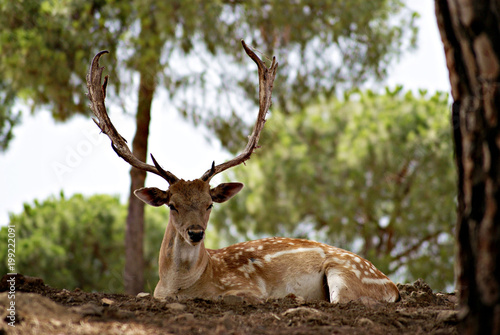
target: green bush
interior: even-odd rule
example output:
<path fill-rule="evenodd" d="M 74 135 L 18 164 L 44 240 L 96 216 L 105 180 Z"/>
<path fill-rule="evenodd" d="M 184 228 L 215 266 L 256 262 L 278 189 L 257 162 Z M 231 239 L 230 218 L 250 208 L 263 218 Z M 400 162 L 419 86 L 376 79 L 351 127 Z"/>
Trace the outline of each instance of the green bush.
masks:
<path fill-rule="evenodd" d="M 70 289 L 79 288 L 88 291 L 95 291 L 119 293 L 123 292 L 124 242 L 126 207 L 120 203 L 119 198 L 106 195 L 96 195 L 87 197 L 77 194 L 67 199 L 62 193 L 59 198 L 52 197 L 42 202 L 35 200 L 33 204 L 25 204 L 22 214 L 10 214 L 10 225 L 14 225 L 16 230 L 16 272 L 43 278 L 46 284 L 54 287 Z M 148 208 L 146 215 L 145 249 L 146 271 L 146 290 L 152 291 L 158 279 L 157 266 L 159 249 L 168 217 L 168 211 L 164 209 L 157 209 L 153 212 Z M 7 260 L 7 243 L 1 243 L 0 250 L 1 259 Z M 0 232 L 2 239 L 7 240 L 7 227 L 2 227 Z M 8 272 L 6 260 L 0 264 L 0 270 L 4 273 Z"/>

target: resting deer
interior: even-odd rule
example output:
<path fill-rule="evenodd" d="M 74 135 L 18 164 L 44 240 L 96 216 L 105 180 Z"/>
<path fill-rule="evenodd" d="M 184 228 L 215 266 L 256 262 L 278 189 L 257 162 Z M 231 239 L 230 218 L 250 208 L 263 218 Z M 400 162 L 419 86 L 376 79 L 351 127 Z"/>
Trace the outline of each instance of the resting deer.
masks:
<path fill-rule="evenodd" d="M 278 65 L 274 57 L 269 68 L 242 40 L 243 49 L 257 65 L 259 80 L 259 112 L 253 132 L 243 153 L 220 165 L 214 165 L 198 179 L 190 181 L 179 179 L 169 171 L 165 171 L 151 155 L 154 166 L 138 160 L 131 152 L 123 138 L 117 131 L 109 119 L 104 102 L 108 76 L 101 87 L 103 67 L 99 67 L 99 58 L 108 51 L 99 52 L 94 58 L 87 76 L 88 96 L 91 102 L 90 106 L 96 118 L 95 122 L 110 139 L 115 152 L 132 166 L 161 176 L 168 182 L 169 188 L 165 191 L 155 188 L 142 188 L 135 191 L 135 195 L 149 205 L 156 206 L 166 205 L 171 209 L 159 256 L 159 281 L 153 294 L 157 298 L 178 296 L 190 297 L 215 298 L 226 295 L 237 295 L 253 299 L 263 299 L 293 294 L 308 300 L 321 299 L 336 303 L 366 298 L 392 302 L 400 300 L 397 286 L 370 262 L 348 251 L 313 241 L 290 238 L 268 238 L 235 244 L 218 250 L 206 249 L 204 243 L 205 232 L 213 204 L 226 202 L 242 189 L 243 183 L 223 183 L 214 188 L 210 188 L 210 181 L 213 176 L 248 160 L 256 147 L 265 122 L 265 116 L 271 104 L 271 93 Z"/>

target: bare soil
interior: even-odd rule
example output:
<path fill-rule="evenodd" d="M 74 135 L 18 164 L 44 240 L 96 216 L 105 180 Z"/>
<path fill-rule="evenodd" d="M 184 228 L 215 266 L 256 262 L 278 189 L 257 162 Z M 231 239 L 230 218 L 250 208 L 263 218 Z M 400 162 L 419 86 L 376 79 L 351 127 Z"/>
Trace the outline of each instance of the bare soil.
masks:
<path fill-rule="evenodd" d="M 291 296 L 281 299 L 271 299 L 260 303 L 246 301 L 240 297 L 230 296 L 216 300 L 193 299 L 185 300 L 168 299 L 158 300 L 149 295 L 139 297 L 121 294 L 88 293 L 78 289 L 71 291 L 52 288 L 44 284 L 43 279 L 19 275 L 16 279 L 16 317 L 15 328 L 8 325 L 8 308 L 10 301 L 6 292 L 9 288 L 6 275 L 1 280 L 0 291 L 0 334 L 193 334 L 367 334 L 458 334 L 457 326 L 459 315 L 457 308 L 457 299 L 453 293 L 434 293 L 424 281 L 418 280 L 412 284 L 398 285 L 403 299 L 398 303 L 354 302 L 343 304 L 333 304 L 323 301 L 306 302 L 300 297 Z"/>

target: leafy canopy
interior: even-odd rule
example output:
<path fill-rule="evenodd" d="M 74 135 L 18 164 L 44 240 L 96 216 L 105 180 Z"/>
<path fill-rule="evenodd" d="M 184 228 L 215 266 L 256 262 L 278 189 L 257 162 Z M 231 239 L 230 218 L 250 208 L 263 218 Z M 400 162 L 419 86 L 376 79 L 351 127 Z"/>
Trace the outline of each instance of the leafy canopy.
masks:
<path fill-rule="evenodd" d="M 447 94 L 437 93 L 433 95 L 405 93 L 400 88 L 380 94 L 369 91 L 355 91 L 341 99 L 321 100 L 305 109 L 303 113 L 287 115 L 273 112 L 268 121 L 261 140 L 262 148 L 255 153 L 247 166 L 234 169 L 230 178 L 245 183 L 246 187 L 219 212 L 215 213 L 212 222 L 220 229 L 226 230 L 228 236 L 239 234 L 239 238 L 253 238 L 270 235 L 282 235 L 316 239 L 357 252 L 374 262 L 378 267 L 398 280 L 413 280 L 422 277 L 435 289 L 442 289 L 453 282 L 453 239 L 452 228 L 455 222 L 455 172 L 453 163 Z M 238 232 L 229 230 L 234 224 Z"/>
<path fill-rule="evenodd" d="M 415 44 L 416 29 L 415 22 L 416 14 L 405 8 L 402 0 L 343 1 L 339 0 L 286 2 L 278 0 L 244 2 L 207 0 L 160 1 L 152 0 L 119 1 L 113 0 L 22 0 L 16 1 L 0 0 L 0 101 L 0 149 L 5 150 L 12 135 L 11 128 L 16 125 L 15 102 L 27 104 L 34 110 L 48 108 L 56 120 L 63 121 L 77 113 L 89 113 L 85 91 L 85 76 L 89 62 L 96 52 L 103 49 L 112 51 L 105 62 L 111 77 L 110 99 L 116 103 L 122 89 L 135 87 L 134 73 L 147 71 L 168 91 L 177 110 L 196 124 L 203 123 L 213 130 L 227 148 L 236 151 L 246 129 L 240 106 L 250 107 L 256 100 L 256 78 L 254 67 L 243 54 L 238 41 L 242 38 L 268 55 L 276 55 L 280 62 L 280 79 L 274 90 L 275 102 L 285 112 L 298 110 L 319 93 L 330 96 L 339 88 L 353 87 L 371 77 L 383 77 L 390 62 L 407 47 Z"/>

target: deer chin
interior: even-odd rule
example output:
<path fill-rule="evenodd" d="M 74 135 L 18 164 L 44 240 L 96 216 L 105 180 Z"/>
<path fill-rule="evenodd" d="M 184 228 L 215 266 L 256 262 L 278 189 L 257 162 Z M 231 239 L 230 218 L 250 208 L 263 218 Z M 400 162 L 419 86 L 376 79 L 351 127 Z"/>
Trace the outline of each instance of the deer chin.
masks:
<path fill-rule="evenodd" d="M 203 240 L 198 242 L 193 242 L 188 240 L 188 242 L 187 240 L 188 244 L 192 246 L 192 247 L 196 247 L 201 244 Z"/>
<path fill-rule="evenodd" d="M 187 237 L 186 241 L 189 245 L 195 247 L 199 245 L 204 242 L 204 238 L 201 240 L 197 241 L 193 241 L 188 238 Z"/>

